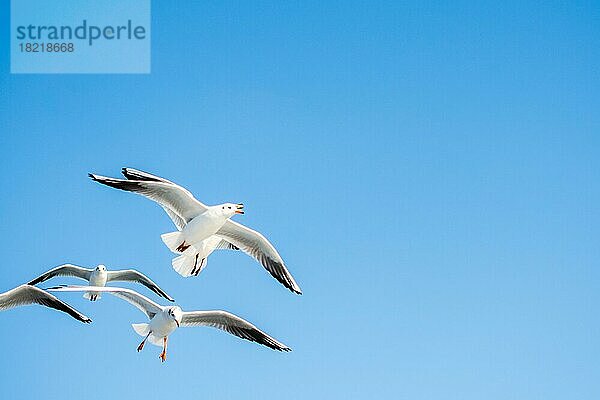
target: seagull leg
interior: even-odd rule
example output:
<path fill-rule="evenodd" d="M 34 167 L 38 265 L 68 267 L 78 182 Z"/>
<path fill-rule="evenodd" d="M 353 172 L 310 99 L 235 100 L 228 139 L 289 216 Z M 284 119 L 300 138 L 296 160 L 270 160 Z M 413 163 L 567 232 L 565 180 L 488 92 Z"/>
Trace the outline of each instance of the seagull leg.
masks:
<path fill-rule="evenodd" d="M 147 336 L 145 338 L 139 345 L 137 348 L 137 351 L 140 352 L 143 348 L 145 344 L 146 340 L 147 340 L 151 333 L 150 331 Z"/>
<path fill-rule="evenodd" d="M 196 268 L 197 266 L 198 258 L 199 254 L 198 252 L 195 256 L 195 259 L 193 268 L 191 272 L 192 275 L 197 276 Z"/>
<path fill-rule="evenodd" d="M 168 336 L 165 336 L 163 339 L 163 350 L 159 356 L 162 362 L 166 361 L 166 354 L 167 348 Z"/>
<path fill-rule="evenodd" d="M 200 263 L 200 264 L 197 268 L 194 274 L 194 276 L 198 276 L 200 272 L 206 261 L 206 258 L 203 258 Z M 196 264 L 197 262 L 198 254 L 197 256 L 196 254 Z"/>

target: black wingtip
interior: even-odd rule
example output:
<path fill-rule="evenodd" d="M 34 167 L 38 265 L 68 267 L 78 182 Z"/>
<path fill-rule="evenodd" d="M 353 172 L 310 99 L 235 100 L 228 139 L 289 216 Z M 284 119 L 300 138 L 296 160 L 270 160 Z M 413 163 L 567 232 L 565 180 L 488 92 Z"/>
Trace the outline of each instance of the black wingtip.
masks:
<path fill-rule="evenodd" d="M 27 285 L 34 286 L 44 281 L 46 279 L 43 279 L 43 278 L 45 274 L 42 274 L 42 275 L 38 277 L 33 279 L 27 283 Z"/>
<path fill-rule="evenodd" d="M 137 179 L 130 171 L 131 168 L 125 167 L 124 166 L 121 170 L 122 175 L 127 179 L 130 180 L 135 180 Z"/>
<path fill-rule="evenodd" d="M 175 299 L 174 299 L 165 293 L 162 293 L 156 292 L 156 294 L 165 299 L 171 302 L 175 302 Z"/>
<path fill-rule="evenodd" d="M 44 288 L 44 290 L 52 290 L 68 287 L 68 285 L 64 284 L 60 284 L 62 285 L 58 285 L 50 287 Z"/>
<path fill-rule="evenodd" d="M 173 298 L 163 291 L 161 291 L 155 288 L 151 288 L 152 291 L 160 297 L 165 299 L 171 302 L 175 302 L 175 299 Z"/>
<path fill-rule="evenodd" d="M 96 175 L 91 173 L 88 173 L 88 177 L 95 181 L 98 181 L 98 179 Z"/>

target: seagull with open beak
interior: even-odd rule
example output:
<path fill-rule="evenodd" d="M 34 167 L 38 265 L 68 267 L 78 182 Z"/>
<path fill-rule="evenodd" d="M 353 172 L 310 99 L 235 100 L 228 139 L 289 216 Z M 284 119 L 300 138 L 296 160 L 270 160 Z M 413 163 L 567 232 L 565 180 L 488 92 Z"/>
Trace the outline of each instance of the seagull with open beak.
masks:
<path fill-rule="evenodd" d="M 185 226 L 182 230 L 161 235 L 162 240 L 171 250 L 177 253 L 183 253 L 191 246 L 195 246 L 204 240 L 216 234 L 227 221 L 230 218 L 236 214 L 244 214 L 242 203 L 237 204 L 227 203 L 214 206 L 209 206 L 207 210 L 192 219 Z"/>
<path fill-rule="evenodd" d="M 94 174 L 89 174 L 93 180 L 107 186 L 139 194 L 158 203 L 172 220 L 178 231 L 160 235 L 163 241 L 171 251 L 179 255 L 172 260 L 173 269 L 184 277 L 197 276 L 206 266 L 208 257 L 214 250 L 240 250 L 256 260 L 278 281 L 295 294 L 302 294 L 301 289 L 287 268 L 280 254 L 264 235 L 235 221 L 231 217 L 237 214 L 243 214 L 243 204 L 226 203 L 214 206 L 205 205 L 193 196 L 187 189 L 164 178 L 142 171 L 131 168 L 123 168 L 122 172 L 126 179 L 111 178 Z"/>

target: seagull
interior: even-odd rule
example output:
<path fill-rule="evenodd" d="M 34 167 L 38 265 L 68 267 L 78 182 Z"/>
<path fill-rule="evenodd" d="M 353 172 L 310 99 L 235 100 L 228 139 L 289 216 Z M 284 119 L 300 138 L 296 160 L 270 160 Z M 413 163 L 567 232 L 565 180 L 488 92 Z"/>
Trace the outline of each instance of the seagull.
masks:
<path fill-rule="evenodd" d="M 132 269 L 122 270 L 108 271 L 104 265 L 100 264 L 96 268 L 92 269 L 85 268 L 71 264 L 64 264 L 46 272 L 28 283 L 30 285 L 35 285 L 57 276 L 69 276 L 83 279 L 88 281 L 90 286 L 95 286 L 104 287 L 107 282 L 116 281 L 128 281 L 140 283 L 148 288 L 160 296 L 172 302 L 175 300 L 165 292 L 155 283 L 146 276 L 138 271 Z M 91 301 L 95 301 L 101 298 L 100 292 L 87 292 L 82 296 Z"/>
<path fill-rule="evenodd" d="M 163 363 L 166 359 L 168 338 L 178 327 L 208 326 L 220 329 L 244 339 L 258 343 L 279 351 L 291 351 L 291 349 L 263 332 L 247 321 L 229 312 L 220 310 L 206 311 L 195 311 L 185 312 L 178 306 L 162 306 L 142 295 L 132 290 L 123 288 L 113 287 L 60 286 L 47 289 L 51 291 L 88 291 L 107 292 L 128 302 L 146 314 L 150 321 L 149 323 L 131 324 L 135 332 L 144 338 L 137 348 L 138 352 L 142 350 L 147 340 L 152 344 L 163 348 L 159 357 Z"/>
<path fill-rule="evenodd" d="M 111 187 L 140 194 L 158 203 L 165 211 L 179 230 L 161 235 L 163 241 L 169 249 L 180 256 L 173 259 L 173 268 L 183 276 L 197 276 L 206 265 L 206 259 L 215 250 L 222 249 L 241 250 L 255 259 L 276 279 L 292 292 L 302 294 L 301 289 L 287 269 L 282 258 L 272 244 L 260 233 L 229 219 L 236 214 L 243 214 L 243 204 L 226 203 L 214 206 L 208 206 L 200 202 L 186 189 L 166 179 L 133 168 L 123 168 L 122 173 L 128 180 L 106 177 L 94 174 L 88 174 L 92 180 Z"/>
<path fill-rule="evenodd" d="M 70 315 L 74 318 L 84 323 L 90 323 L 92 320 L 67 304 L 57 298 L 53 295 L 39 288 L 25 284 L 0 294 L 0 311 L 6 310 L 20 306 L 32 304 L 37 304 L 52 308 L 66 313 Z"/>

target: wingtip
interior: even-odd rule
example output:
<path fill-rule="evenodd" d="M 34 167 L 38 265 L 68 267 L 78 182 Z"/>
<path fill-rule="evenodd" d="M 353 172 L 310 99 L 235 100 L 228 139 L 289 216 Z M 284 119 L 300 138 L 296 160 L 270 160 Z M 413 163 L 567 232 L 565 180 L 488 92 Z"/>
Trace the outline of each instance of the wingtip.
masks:
<path fill-rule="evenodd" d="M 92 173 L 88 173 L 88 177 L 95 181 L 97 181 L 98 180 L 97 175 L 96 175 Z"/>
<path fill-rule="evenodd" d="M 44 288 L 44 290 L 49 291 L 56 291 L 58 289 L 65 288 L 69 286 L 65 284 L 60 284 L 62 285 L 58 285 L 50 287 Z"/>
<path fill-rule="evenodd" d="M 169 301 L 170 302 L 175 302 L 175 299 L 170 296 L 165 292 L 161 290 L 158 288 L 155 289 L 157 290 L 153 289 L 151 290 L 160 297 L 165 299 Z"/>
<path fill-rule="evenodd" d="M 122 169 L 121 167 L 121 172 L 124 177 L 128 179 L 129 179 L 129 170 L 132 168 L 124 167 Z"/>

